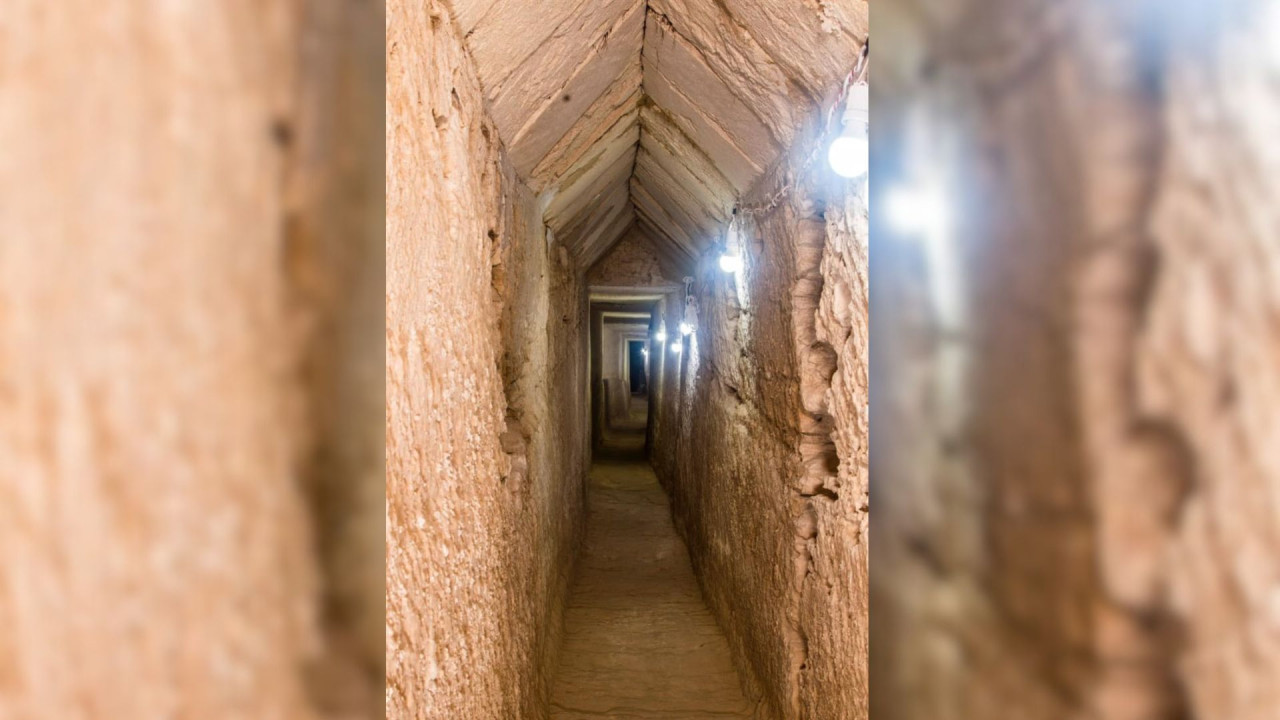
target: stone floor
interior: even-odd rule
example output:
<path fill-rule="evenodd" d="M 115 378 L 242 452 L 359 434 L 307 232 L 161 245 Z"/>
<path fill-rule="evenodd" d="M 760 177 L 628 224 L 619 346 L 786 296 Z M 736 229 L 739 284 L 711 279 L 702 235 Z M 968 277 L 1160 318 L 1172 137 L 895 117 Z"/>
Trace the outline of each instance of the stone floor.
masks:
<path fill-rule="evenodd" d="M 674 531 L 667 498 L 648 463 L 634 456 L 596 461 L 591 470 L 587 534 L 567 610 L 561 664 L 552 689 L 552 720 L 580 720 L 603 717 L 636 720 L 695 720 L 751 717 L 751 708 L 739 686 L 725 638 L 702 599 L 685 546 Z"/>

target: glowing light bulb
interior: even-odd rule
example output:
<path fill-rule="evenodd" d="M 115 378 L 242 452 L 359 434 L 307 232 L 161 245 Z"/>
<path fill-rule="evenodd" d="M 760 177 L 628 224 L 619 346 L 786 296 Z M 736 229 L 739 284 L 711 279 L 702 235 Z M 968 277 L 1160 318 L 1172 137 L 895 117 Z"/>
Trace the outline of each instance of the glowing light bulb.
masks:
<path fill-rule="evenodd" d="M 682 344 L 679 342 L 672 342 L 669 346 L 672 353 L 676 354 L 680 354 L 682 350 Z"/>
<path fill-rule="evenodd" d="M 733 254 L 726 253 L 719 256 L 719 266 L 722 271 L 728 273 L 735 273 L 740 271 L 744 265 L 741 257 Z"/>
<path fill-rule="evenodd" d="M 679 330 L 682 335 L 687 336 L 692 334 L 694 329 L 690 323 L 686 322 L 681 322 L 679 325 Z"/>
<path fill-rule="evenodd" d="M 842 177 L 849 178 L 854 178 L 867 173 L 869 165 L 869 142 L 865 136 L 859 137 L 842 134 L 833 141 L 829 149 L 828 159 L 833 171 Z"/>
<path fill-rule="evenodd" d="M 901 232 L 907 234 L 926 234 L 943 229 L 949 222 L 947 203 L 939 190 L 925 187 L 901 187 L 891 190 L 885 201 L 887 218 Z"/>
<path fill-rule="evenodd" d="M 658 329 L 654 334 L 654 339 L 658 341 L 658 342 L 662 342 L 666 340 L 667 336 L 666 332 L 662 329 Z"/>
<path fill-rule="evenodd" d="M 844 178 L 855 178 L 867 173 L 869 169 L 869 90 L 867 85 L 859 84 L 850 88 L 845 110 L 842 119 L 843 129 L 840 135 L 830 145 L 828 153 L 828 161 L 833 171 Z"/>

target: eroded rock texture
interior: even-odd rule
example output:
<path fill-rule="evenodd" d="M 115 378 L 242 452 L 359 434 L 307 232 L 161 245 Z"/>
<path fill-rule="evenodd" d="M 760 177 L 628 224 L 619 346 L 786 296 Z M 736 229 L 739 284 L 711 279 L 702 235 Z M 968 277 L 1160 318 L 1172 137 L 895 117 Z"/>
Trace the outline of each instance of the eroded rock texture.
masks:
<path fill-rule="evenodd" d="M 594 286 L 651 287 L 658 288 L 679 283 L 681 267 L 672 265 L 661 258 L 653 243 L 643 231 L 635 229 L 622 239 L 587 272 L 587 281 Z"/>
<path fill-rule="evenodd" d="M 393 2 L 387 33 L 387 411 L 387 717 L 534 718 L 544 711 L 572 555 L 580 531 L 585 455 L 584 290 L 563 247 L 549 245 L 534 195 L 517 176 L 491 121 L 484 114 L 480 86 L 448 8 L 434 0 L 425 4 Z"/>
<path fill-rule="evenodd" d="M 7 149 L 0 172 L 0 481 L 0 718 L 373 718 L 381 712 L 381 614 L 383 386 L 376 327 L 381 320 L 382 176 L 377 96 L 381 91 L 381 7 L 374 3 L 233 2 L 166 6 L 18 3 L 7 6 L 0 34 L 0 139 Z"/>
<path fill-rule="evenodd" d="M 1280 323 L 1280 210 L 1277 206 L 1280 176 L 1275 134 L 1280 118 L 1280 63 L 1275 63 L 1276 8 L 1257 2 L 1227 17 L 1205 57 L 1174 59 L 1162 118 L 1167 135 L 1160 189 L 1149 224 L 1159 264 L 1134 362 L 1139 410 L 1169 425 L 1168 432 L 1185 443 L 1173 489 L 1189 493 L 1175 518 L 1173 536 L 1161 559 L 1169 575 L 1171 611 L 1187 626 L 1189 637 L 1177 667 L 1198 717 L 1255 720 L 1280 714 L 1280 486 Z"/>
<path fill-rule="evenodd" d="M 909 88 L 919 54 L 904 51 L 890 76 L 906 83 L 898 93 L 931 98 L 935 133 L 948 136 L 957 152 L 932 158 L 951 169 L 952 263 L 942 262 L 935 248 L 885 228 L 886 250 L 873 261 L 877 306 L 892 309 L 876 331 L 877 402 L 876 491 L 876 601 L 877 718 L 1260 718 L 1280 713 L 1275 687 L 1275 627 L 1262 619 L 1273 611 L 1276 582 L 1274 424 L 1265 405 L 1275 377 L 1273 249 L 1277 239 L 1275 150 L 1276 66 L 1265 61 L 1267 4 L 1244 2 L 1181 8 L 1172 13 L 1158 3 L 1089 3 L 1050 13 L 1037 3 L 1010 1 L 964 12 L 939 7 L 931 27 L 951 27 L 927 64 L 943 70 Z M 945 285 L 958 289 L 959 307 L 940 307 L 930 292 Z M 906 34 L 891 47 L 912 47 Z"/>
<path fill-rule="evenodd" d="M 786 183 L 793 183 L 776 208 L 741 221 L 747 269 L 738 281 L 716 268 L 716 257 L 707 257 L 698 272 L 699 327 L 680 356 L 665 355 L 661 398 L 655 420 L 654 464 L 672 496 L 677 522 L 685 535 L 708 600 L 725 628 L 750 692 L 760 700 L 759 717 L 808 718 L 860 717 L 866 713 L 867 589 L 866 391 L 867 289 L 866 210 L 852 183 L 842 182 L 812 158 L 824 141 L 810 130 L 744 204 L 762 204 Z M 666 303 L 665 326 L 673 329 L 682 317 L 683 303 L 675 293 Z"/>

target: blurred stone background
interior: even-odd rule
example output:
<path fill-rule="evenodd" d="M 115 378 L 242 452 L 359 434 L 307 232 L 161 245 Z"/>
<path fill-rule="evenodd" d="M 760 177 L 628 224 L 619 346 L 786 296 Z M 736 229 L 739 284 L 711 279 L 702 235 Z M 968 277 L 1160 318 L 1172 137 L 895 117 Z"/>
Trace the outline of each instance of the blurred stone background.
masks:
<path fill-rule="evenodd" d="M 383 3 L 374 2 L 93 3 L 7 2 L 0 20 L 0 559 L 0 718 L 374 718 L 382 715 L 384 586 L 383 155 Z"/>
<path fill-rule="evenodd" d="M 1280 14 L 1268 2 L 1047 2 L 1023 0 L 931 2 L 888 0 L 871 15 L 877 43 L 873 106 L 871 485 L 878 509 L 872 523 L 872 717 L 877 718 L 1170 718 L 1259 719 L 1280 716 L 1280 266 Z"/>

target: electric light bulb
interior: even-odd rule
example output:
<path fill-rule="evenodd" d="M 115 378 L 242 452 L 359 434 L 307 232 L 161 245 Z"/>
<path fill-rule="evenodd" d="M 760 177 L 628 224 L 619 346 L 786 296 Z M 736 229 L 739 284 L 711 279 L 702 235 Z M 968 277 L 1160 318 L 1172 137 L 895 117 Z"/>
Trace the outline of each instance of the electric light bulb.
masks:
<path fill-rule="evenodd" d="M 833 171 L 844 178 L 855 178 L 867 173 L 869 169 L 869 87 L 865 84 L 858 84 L 850 88 L 842 119 L 843 128 L 841 134 L 830 145 L 828 153 L 828 161 Z"/>
<path fill-rule="evenodd" d="M 719 256 L 719 266 L 722 271 L 728 273 L 735 273 L 741 270 L 743 266 L 742 257 L 735 255 L 726 253 Z"/>
<path fill-rule="evenodd" d="M 658 342 L 662 342 L 666 340 L 667 335 L 664 329 L 660 329 L 655 332 L 654 337 Z"/>
<path fill-rule="evenodd" d="M 672 353 L 677 354 L 681 353 L 682 349 L 682 344 L 679 342 L 672 342 L 669 346 Z"/>
<path fill-rule="evenodd" d="M 885 201 L 887 217 L 900 232 L 910 234 L 924 234 L 944 228 L 948 222 L 948 214 L 945 200 L 939 190 L 920 187 L 901 187 L 891 190 Z"/>
<path fill-rule="evenodd" d="M 681 322 L 679 325 L 679 330 L 681 334 L 687 336 L 692 334 L 694 329 L 690 323 L 686 322 Z"/>
<path fill-rule="evenodd" d="M 833 141 L 829 149 L 828 160 L 832 170 L 842 177 L 849 178 L 855 178 L 868 172 L 869 162 L 869 143 L 866 136 L 856 136 L 848 134 L 842 134 Z"/>

